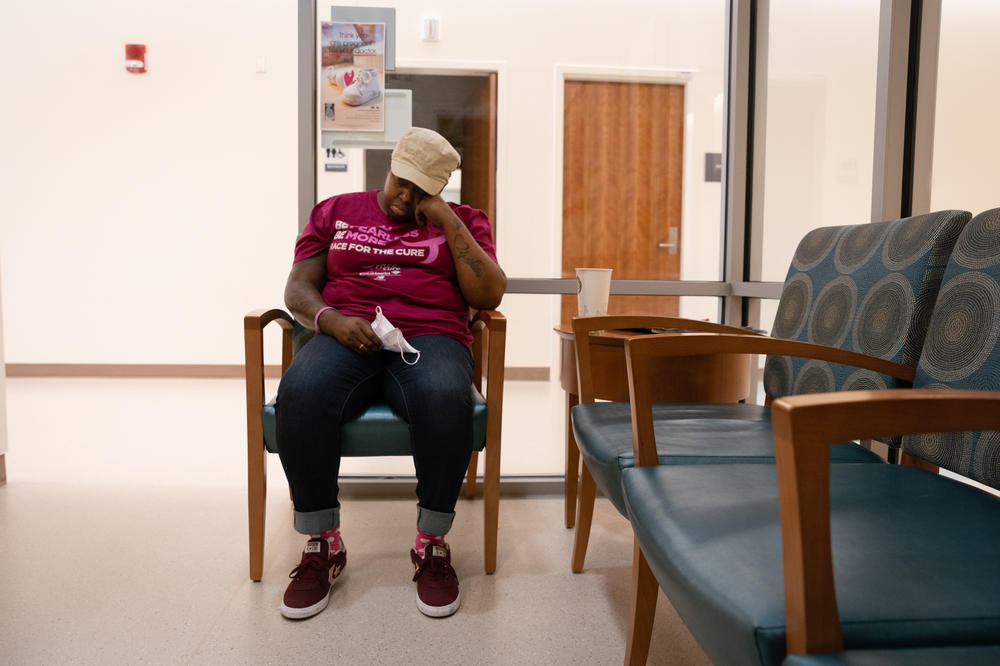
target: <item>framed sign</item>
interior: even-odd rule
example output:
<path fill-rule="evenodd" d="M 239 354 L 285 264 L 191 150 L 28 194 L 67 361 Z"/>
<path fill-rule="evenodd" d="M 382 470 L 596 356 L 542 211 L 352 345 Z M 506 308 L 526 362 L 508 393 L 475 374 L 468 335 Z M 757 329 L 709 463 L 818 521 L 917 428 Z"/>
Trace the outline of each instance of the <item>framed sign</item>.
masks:
<path fill-rule="evenodd" d="M 320 78 L 321 130 L 347 130 L 380 132 L 384 130 L 384 71 L 385 23 L 335 23 L 321 22 L 321 68 Z"/>

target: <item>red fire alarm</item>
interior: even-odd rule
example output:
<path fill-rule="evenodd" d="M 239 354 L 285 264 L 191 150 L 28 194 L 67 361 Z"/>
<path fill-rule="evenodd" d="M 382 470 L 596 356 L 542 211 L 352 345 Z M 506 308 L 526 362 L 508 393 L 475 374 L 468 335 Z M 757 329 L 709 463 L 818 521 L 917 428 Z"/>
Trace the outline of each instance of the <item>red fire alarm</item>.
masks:
<path fill-rule="evenodd" d="M 144 73 L 147 71 L 145 62 L 146 52 L 146 46 L 143 44 L 126 44 L 125 49 L 126 67 L 127 71 L 134 73 Z"/>

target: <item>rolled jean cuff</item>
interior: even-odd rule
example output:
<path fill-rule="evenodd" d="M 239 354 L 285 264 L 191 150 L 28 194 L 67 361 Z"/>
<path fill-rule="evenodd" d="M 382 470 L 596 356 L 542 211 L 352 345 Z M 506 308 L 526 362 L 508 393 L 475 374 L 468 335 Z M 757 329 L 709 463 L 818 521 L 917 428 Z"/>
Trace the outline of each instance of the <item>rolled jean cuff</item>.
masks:
<path fill-rule="evenodd" d="M 450 529 L 455 516 L 455 512 L 440 512 L 427 509 L 418 505 L 417 528 L 423 533 L 435 536 L 443 536 L 447 534 Z"/>
<path fill-rule="evenodd" d="M 302 534 L 319 534 L 323 532 L 340 526 L 340 506 L 332 508 L 308 512 L 295 511 L 293 524 L 296 531 Z"/>

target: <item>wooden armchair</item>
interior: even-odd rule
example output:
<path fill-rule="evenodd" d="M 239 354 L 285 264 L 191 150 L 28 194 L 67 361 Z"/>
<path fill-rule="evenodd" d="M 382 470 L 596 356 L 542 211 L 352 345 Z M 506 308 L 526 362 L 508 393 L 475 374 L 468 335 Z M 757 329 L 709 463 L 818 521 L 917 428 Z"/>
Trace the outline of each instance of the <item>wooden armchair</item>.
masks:
<path fill-rule="evenodd" d="M 484 564 L 486 573 L 491 574 L 496 571 L 500 478 L 500 458 L 505 352 L 506 319 L 499 311 L 480 310 L 472 323 L 474 370 L 474 392 L 477 402 L 474 413 L 474 451 L 468 470 L 465 489 L 467 498 L 474 496 L 479 452 L 485 450 L 484 487 Z M 244 319 L 247 401 L 249 549 L 250 579 L 260 581 L 263 569 L 266 481 L 266 453 L 278 451 L 273 405 L 264 401 L 263 330 L 274 321 L 282 330 L 281 373 L 285 372 L 293 356 L 293 328 L 297 326 L 289 313 L 279 309 L 250 311 Z M 412 455 L 407 424 L 393 414 L 386 404 L 375 404 L 356 419 L 345 425 L 342 435 L 342 456 L 397 455 Z M 378 431 L 377 443 L 369 434 Z"/>
<path fill-rule="evenodd" d="M 809 349 L 809 343 L 738 336 L 655 336 L 627 341 L 636 466 L 623 472 L 623 491 L 636 542 L 627 663 L 644 663 L 657 587 L 662 588 L 696 639 L 716 664 L 780 664 L 787 654 L 826 654 L 850 664 L 850 654 L 905 659 L 914 651 L 928 655 L 979 653 L 978 647 L 1000 643 L 1000 496 L 937 473 L 940 467 L 984 485 L 1000 489 L 1000 337 L 1000 215 L 999 209 L 979 215 L 964 227 L 944 271 L 915 369 L 848 351 Z M 697 352 L 723 354 L 766 353 L 847 363 L 914 383 L 912 389 L 828 392 L 782 397 L 772 403 L 774 463 L 665 465 L 657 459 L 654 443 L 654 407 L 650 398 L 650 359 Z M 902 434 L 903 465 L 832 463 L 836 451 L 854 439 L 879 438 Z"/>
<path fill-rule="evenodd" d="M 697 320 L 655 315 L 607 315 L 574 318 L 572 323 L 577 370 L 579 404 L 593 404 L 596 398 L 624 403 L 628 401 L 628 386 L 621 340 L 657 330 L 670 329 L 744 335 L 758 335 L 750 330 Z M 588 545 L 597 487 L 624 516 L 624 500 L 621 493 L 621 469 L 631 465 L 631 445 L 627 424 L 621 423 L 619 429 L 621 437 L 591 437 L 591 429 L 582 426 L 583 447 L 578 446 L 576 435 L 567 438 L 567 502 L 578 501 L 572 569 L 576 574 L 582 571 Z M 750 357 L 697 355 L 690 357 L 676 357 L 658 367 L 657 375 L 664 379 L 656 384 L 655 399 L 661 402 L 709 402 L 735 403 L 747 398 L 749 393 Z M 627 406 L 610 406 L 606 403 L 599 408 L 602 417 L 627 415 Z M 569 490 L 577 487 L 570 475 L 576 475 L 582 450 L 584 462 L 578 491 L 572 497 Z M 599 332 L 613 332 L 615 336 L 593 336 Z"/>
<path fill-rule="evenodd" d="M 725 469 L 738 487 L 742 467 L 770 469 L 773 476 L 774 452 L 771 409 L 752 405 L 710 406 L 657 405 L 652 398 L 659 379 L 658 368 L 671 359 L 702 354 L 719 355 L 774 354 L 840 364 L 882 374 L 906 382 L 913 381 L 915 368 L 856 352 L 798 341 L 745 335 L 694 335 L 655 335 L 632 338 L 626 342 L 626 361 L 630 391 L 630 420 L 635 468 L 657 467 L 682 476 L 703 467 Z M 627 468 L 622 474 L 624 504 L 636 534 L 632 576 L 632 602 L 630 607 L 627 664 L 644 664 L 647 655 L 655 610 L 657 584 L 640 544 L 639 529 L 632 513 L 634 505 L 644 508 L 643 501 L 629 497 L 629 486 L 624 480 L 632 476 Z M 880 458 L 847 439 L 836 445 L 826 454 L 834 463 L 851 465 L 879 463 Z M 664 442 L 674 446 L 686 446 L 689 452 L 710 449 L 697 456 L 689 455 L 679 460 L 664 455 Z M 722 452 L 710 448 L 726 444 L 729 439 L 733 445 Z"/>
<path fill-rule="evenodd" d="M 765 388 L 769 397 L 824 390 L 893 387 L 911 380 L 927 321 L 918 314 L 931 308 L 940 282 L 940 268 L 970 215 L 963 211 L 946 211 L 888 222 L 822 228 L 811 231 L 800 241 L 790 266 L 774 326 L 774 338 L 821 343 L 782 354 L 780 346 L 759 347 L 769 354 L 765 370 Z M 747 372 L 737 373 L 735 364 L 749 361 L 725 355 L 715 358 L 713 373 L 694 368 L 692 359 L 711 359 L 713 354 L 692 348 L 690 355 L 674 354 L 666 364 L 650 356 L 646 361 L 655 367 L 656 382 L 651 384 L 657 427 L 656 449 L 661 464 L 691 464 L 774 461 L 769 409 L 754 405 L 710 405 L 706 403 L 735 402 L 748 396 Z M 658 324 L 651 318 L 576 318 L 573 323 L 577 357 L 580 404 L 572 408 L 572 430 L 584 463 L 572 571 L 583 570 L 596 484 L 622 514 L 627 514 L 621 491 L 621 471 L 632 465 L 632 417 L 622 395 L 596 395 L 616 402 L 595 403 L 592 355 L 600 351 L 589 335 L 596 329 L 659 327 L 761 338 L 747 330 L 696 321 L 664 318 Z M 835 460 L 877 462 L 879 458 L 855 446 L 838 447 Z M 891 363 L 875 365 L 885 372 L 874 371 L 867 359 L 883 359 Z M 728 437 L 721 426 L 740 431 L 740 437 Z M 715 375 L 729 374 L 728 384 Z M 855 352 L 854 356 L 835 353 L 841 350 Z M 714 422 L 706 431 L 700 424 Z"/>

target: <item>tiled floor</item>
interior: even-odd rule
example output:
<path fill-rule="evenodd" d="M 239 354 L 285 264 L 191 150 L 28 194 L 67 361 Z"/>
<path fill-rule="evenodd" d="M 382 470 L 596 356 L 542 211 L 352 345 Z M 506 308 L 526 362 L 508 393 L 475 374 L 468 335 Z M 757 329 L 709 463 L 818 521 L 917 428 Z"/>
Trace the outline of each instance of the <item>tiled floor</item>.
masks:
<path fill-rule="evenodd" d="M 414 499 L 344 498 L 343 529 L 349 554 L 347 574 L 334 590 L 328 610 L 309 620 L 292 623 L 278 614 L 281 594 L 304 539 L 291 530 L 290 507 L 277 461 L 271 460 L 264 580 L 253 584 L 247 576 L 244 438 L 241 415 L 243 383 L 235 380 L 94 380 L 8 379 L 9 420 L 8 484 L 0 489 L 0 664 L 82 663 L 559 664 L 617 664 L 624 655 L 632 538 L 626 521 L 605 501 L 599 499 L 586 571 L 576 576 L 568 571 L 573 532 L 563 527 L 561 497 L 505 498 L 502 502 L 498 573 L 489 577 L 482 571 L 482 500 L 461 500 L 450 537 L 464 601 L 458 615 L 440 621 L 417 612 L 407 552 L 412 542 Z M 704 664 L 707 660 L 661 594 L 650 664 Z M 507 392 L 505 414 L 538 408 L 539 391 L 558 403 L 559 397 L 540 385 Z M 547 440 L 525 442 L 524 446 L 554 446 Z"/>

